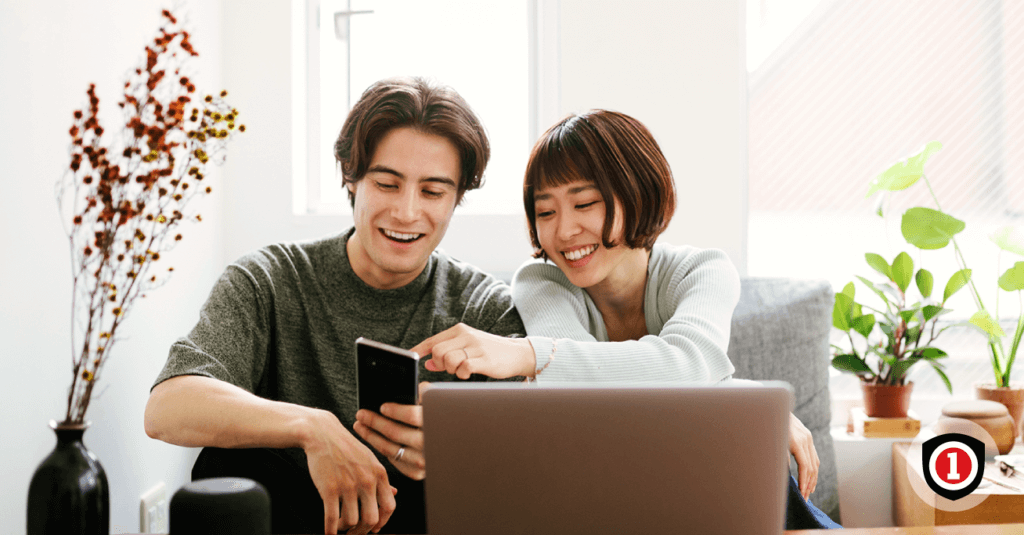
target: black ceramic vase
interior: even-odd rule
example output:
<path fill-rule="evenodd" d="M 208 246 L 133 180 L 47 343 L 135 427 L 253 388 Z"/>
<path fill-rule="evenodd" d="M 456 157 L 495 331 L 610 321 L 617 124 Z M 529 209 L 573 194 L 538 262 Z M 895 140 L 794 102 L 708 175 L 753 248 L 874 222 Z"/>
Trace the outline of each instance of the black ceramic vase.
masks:
<path fill-rule="evenodd" d="M 109 489 L 105 473 L 97 457 L 84 446 L 82 438 L 88 424 L 74 425 L 62 425 L 52 420 L 50 424 L 57 436 L 56 448 L 36 469 L 29 487 L 27 514 L 27 531 L 28 535 L 47 534 L 98 534 L 107 535 L 109 531 Z"/>

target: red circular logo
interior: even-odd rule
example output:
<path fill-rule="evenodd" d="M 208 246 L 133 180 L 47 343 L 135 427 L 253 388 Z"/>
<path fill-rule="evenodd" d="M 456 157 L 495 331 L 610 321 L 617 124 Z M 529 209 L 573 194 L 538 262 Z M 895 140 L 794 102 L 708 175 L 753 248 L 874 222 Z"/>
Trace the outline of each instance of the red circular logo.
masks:
<path fill-rule="evenodd" d="M 956 485 L 962 483 L 969 478 L 972 473 L 972 457 L 963 449 L 955 446 L 947 449 L 937 455 L 935 461 L 936 463 L 935 470 L 940 479 L 945 483 L 951 485 Z"/>

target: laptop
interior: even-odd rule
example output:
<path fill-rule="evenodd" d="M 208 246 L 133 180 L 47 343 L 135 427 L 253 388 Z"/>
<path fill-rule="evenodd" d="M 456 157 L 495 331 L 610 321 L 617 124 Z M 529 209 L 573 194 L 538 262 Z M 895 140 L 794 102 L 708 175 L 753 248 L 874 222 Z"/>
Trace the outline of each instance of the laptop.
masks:
<path fill-rule="evenodd" d="M 788 470 L 788 421 L 793 395 L 784 383 L 745 387 L 613 386 L 566 386 L 544 387 L 508 383 L 462 384 L 437 384 L 423 393 L 425 455 L 429 462 L 425 484 L 428 533 L 433 535 L 484 534 L 535 534 L 666 533 L 777 535 L 783 532 Z"/>

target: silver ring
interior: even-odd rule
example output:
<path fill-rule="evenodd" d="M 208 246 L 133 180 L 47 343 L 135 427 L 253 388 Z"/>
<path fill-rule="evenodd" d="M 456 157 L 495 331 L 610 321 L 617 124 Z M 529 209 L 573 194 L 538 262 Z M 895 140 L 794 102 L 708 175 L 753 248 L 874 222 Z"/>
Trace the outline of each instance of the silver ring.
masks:
<path fill-rule="evenodd" d="M 404 447 L 400 447 L 393 459 L 397 462 L 401 460 L 404 455 L 405 451 L 405 447 L 403 446 Z"/>

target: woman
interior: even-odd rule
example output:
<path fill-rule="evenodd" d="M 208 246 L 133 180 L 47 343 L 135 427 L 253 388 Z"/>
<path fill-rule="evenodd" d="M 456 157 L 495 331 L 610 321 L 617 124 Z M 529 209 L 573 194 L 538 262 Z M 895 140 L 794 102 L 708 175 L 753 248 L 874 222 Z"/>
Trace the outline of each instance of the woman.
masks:
<path fill-rule="evenodd" d="M 732 314 L 739 297 L 739 278 L 734 267 L 722 251 L 655 244 L 656 237 L 667 227 L 675 208 L 674 183 L 670 168 L 652 135 L 638 120 L 616 112 L 597 110 L 569 117 L 549 129 L 533 148 L 525 176 L 524 201 L 536 259 L 519 268 L 513 280 L 513 296 L 528 332 L 527 341 L 502 339 L 458 325 L 423 342 L 412 350 L 433 356 L 426 368 L 446 371 L 467 379 L 472 372 L 498 377 L 524 375 L 535 381 L 680 381 L 709 384 L 731 379 L 734 368 L 726 355 Z M 809 431 L 792 415 L 790 449 L 797 461 L 800 479 L 798 497 L 791 496 L 789 520 L 809 505 L 804 501 L 816 487 L 818 460 Z M 809 514 L 820 515 L 818 525 L 838 527 L 810 505 Z"/>

